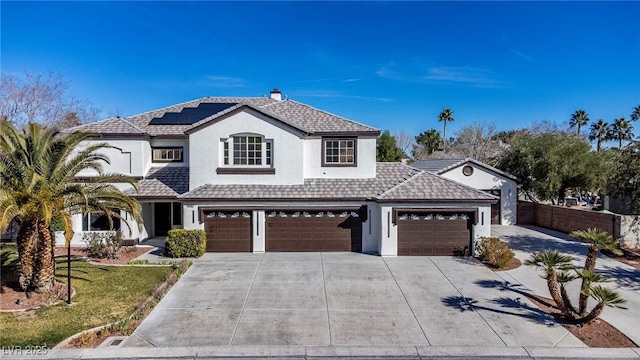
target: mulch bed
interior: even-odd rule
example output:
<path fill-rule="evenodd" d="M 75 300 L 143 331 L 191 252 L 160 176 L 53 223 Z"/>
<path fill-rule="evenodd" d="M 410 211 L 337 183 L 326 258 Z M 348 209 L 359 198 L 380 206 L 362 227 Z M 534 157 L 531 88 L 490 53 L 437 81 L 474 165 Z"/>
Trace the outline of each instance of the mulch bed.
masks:
<path fill-rule="evenodd" d="M 530 295 L 525 295 L 530 300 L 541 310 L 552 316 L 566 329 L 589 347 L 616 348 L 634 348 L 638 346 L 619 330 L 607 322 L 601 319 L 597 319 L 587 324 L 578 325 L 565 320 L 560 317 L 560 312 L 554 304 L 553 300 L 545 297 Z M 488 264 L 484 263 L 488 268 L 494 271 L 503 271 L 515 269 L 521 266 L 521 261 L 514 257 L 504 268 L 495 268 Z M 630 260 L 637 261 L 640 266 L 640 258 Z M 612 254 L 613 257 L 619 258 Z"/>
<path fill-rule="evenodd" d="M 114 259 L 107 259 L 89 258 L 87 255 L 87 251 L 85 247 L 71 247 L 71 255 L 77 257 L 85 257 L 92 262 L 109 265 L 125 265 L 131 260 L 136 258 L 154 249 L 150 247 L 127 246 L 125 247 L 121 247 L 118 253 L 118 258 Z M 54 256 L 59 257 L 66 257 L 67 253 L 67 247 L 54 247 Z"/>
<path fill-rule="evenodd" d="M 612 348 L 634 348 L 639 346 L 616 328 L 607 322 L 599 318 L 587 324 L 580 325 L 571 323 L 559 317 L 560 312 L 554 304 L 552 299 L 539 296 L 527 296 L 533 303 L 546 313 L 552 316 L 565 328 L 589 347 Z"/>

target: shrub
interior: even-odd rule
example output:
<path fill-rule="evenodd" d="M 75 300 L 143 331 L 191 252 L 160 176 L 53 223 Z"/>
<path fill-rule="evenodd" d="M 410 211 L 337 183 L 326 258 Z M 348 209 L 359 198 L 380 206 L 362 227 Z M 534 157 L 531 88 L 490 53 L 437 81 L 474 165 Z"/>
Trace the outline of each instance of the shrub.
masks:
<path fill-rule="evenodd" d="M 118 258 L 118 252 L 122 245 L 122 237 L 120 232 L 90 232 L 83 235 L 83 240 L 87 245 L 87 255 L 93 258 L 114 259 Z"/>
<path fill-rule="evenodd" d="M 181 257 L 199 257 L 205 254 L 206 248 L 206 235 L 204 230 L 196 230 L 174 229 L 168 232 L 168 235 L 165 241 L 165 250 L 167 255 L 174 258 Z"/>
<path fill-rule="evenodd" d="M 502 241 L 498 238 L 494 237 L 487 238 L 483 237 L 478 247 L 478 256 L 480 260 L 495 268 L 501 268 L 506 266 L 515 255 L 515 254 L 509 247 L 507 243 Z"/>

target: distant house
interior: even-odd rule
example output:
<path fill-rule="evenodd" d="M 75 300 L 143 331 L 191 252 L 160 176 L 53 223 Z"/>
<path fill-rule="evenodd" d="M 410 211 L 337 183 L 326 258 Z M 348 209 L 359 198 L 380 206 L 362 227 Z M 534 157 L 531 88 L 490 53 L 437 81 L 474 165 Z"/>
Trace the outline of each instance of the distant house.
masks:
<path fill-rule="evenodd" d="M 124 188 L 141 202 L 144 222 L 141 232 L 133 222 L 131 228 L 120 226 L 125 238 L 140 239 L 165 236 L 171 228 L 204 229 L 207 234 L 207 250 L 216 252 L 315 251 L 349 251 L 375 253 L 385 256 L 408 255 L 447 255 L 473 252 L 473 241 L 490 234 L 491 207 L 500 198 L 452 180 L 399 163 L 376 163 L 376 140 L 379 130 L 289 99 L 283 100 L 278 90 L 273 90 L 269 97 L 206 97 L 129 117 L 116 117 L 70 129 L 100 133 L 103 137 L 91 141 L 106 142 L 115 147 L 106 151 L 112 162 L 104 170 L 123 173 L 139 178 L 140 192 Z M 105 230 L 105 223 L 97 216 L 75 215 L 74 227 L 80 237 L 83 232 Z"/>
<path fill-rule="evenodd" d="M 498 203 L 492 204 L 491 209 L 491 224 L 514 225 L 517 219 L 517 187 L 518 179 L 507 173 L 471 158 L 464 159 L 433 159 L 419 160 L 410 164 L 415 168 L 437 174 L 460 183 L 496 196 L 500 199 Z"/>

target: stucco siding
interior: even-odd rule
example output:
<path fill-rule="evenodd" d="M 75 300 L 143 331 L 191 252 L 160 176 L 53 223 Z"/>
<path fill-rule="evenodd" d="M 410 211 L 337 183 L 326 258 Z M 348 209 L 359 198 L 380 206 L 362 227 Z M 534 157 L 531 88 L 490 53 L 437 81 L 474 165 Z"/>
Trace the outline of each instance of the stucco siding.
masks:
<path fill-rule="evenodd" d="M 357 154 L 356 163 L 357 166 L 322 166 L 322 137 L 309 137 L 304 140 L 304 178 L 374 178 L 376 175 L 376 137 L 359 137 L 356 147 Z"/>
<path fill-rule="evenodd" d="M 104 172 L 110 173 L 114 172 L 137 177 L 145 175 L 148 169 L 146 165 L 148 158 L 148 153 L 144 148 L 149 146 L 148 141 L 139 139 L 133 140 L 113 140 L 109 139 L 108 144 L 113 147 L 99 150 L 98 153 L 106 155 L 110 159 L 110 164 L 103 163 Z M 83 142 L 78 148 L 79 150 L 98 143 L 108 142 L 107 141 L 98 139 L 99 140 L 88 140 Z M 78 176 L 94 176 L 97 172 L 90 170 L 79 172 Z"/>
<path fill-rule="evenodd" d="M 479 190 L 501 190 L 501 225 L 512 225 L 516 224 L 517 218 L 517 185 L 515 181 L 505 177 L 486 170 L 473 164 L 466 164 L 450 170 L 441 175 L 444 177 Z M 474 170 L 472 175 L 468 176 L 464 175 L 462 170 L 466 165 L 471 166 Z"/>
<path fill-rule="evenodd" d="M 190 190 L 205 184 L 275 184 L 286 185 L 303 183 L 303 155 L 302 134 L 272 119 L 253 111 L 243 111 L 205 127 L 191 134 L 189 139 L 190 147 L 189 161 L 190 167 Z M 249 134 L 262 135 L 266 139 L 273 139 L 273 168 L 275 168 L 275 174 L 217 174 L 216 169 L 224 166 L 222 140 L 238 134 Z"/>

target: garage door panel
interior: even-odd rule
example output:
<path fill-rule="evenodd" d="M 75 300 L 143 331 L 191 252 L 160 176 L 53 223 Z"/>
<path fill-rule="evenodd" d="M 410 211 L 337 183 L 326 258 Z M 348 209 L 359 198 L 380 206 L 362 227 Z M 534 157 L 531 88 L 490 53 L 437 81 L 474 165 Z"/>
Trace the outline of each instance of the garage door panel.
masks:
<path fill-rule="evenodd" d="M 331 211 L 277 211 L 267 212 L 266 251 L 361 251 L 361 232 L 362 223 L 359 217 L 354 216 L 351 212 L 329 210 Z"/>
<path fill-rule="evenodd" d="M 469 214 L 451 213 L 417 212 L 402 212 L 398 214 L 398 255 L 462 255 L 468 252 L 471 241 L 471 226 Z"/>
<path fill-rule="evenodd" d="M 249 214 L 245 212 L 211 212 L 205 216 L 204 225 L 207 240 L 206 251 L 211 252 L 251 252 L 251 219 Z"/>

